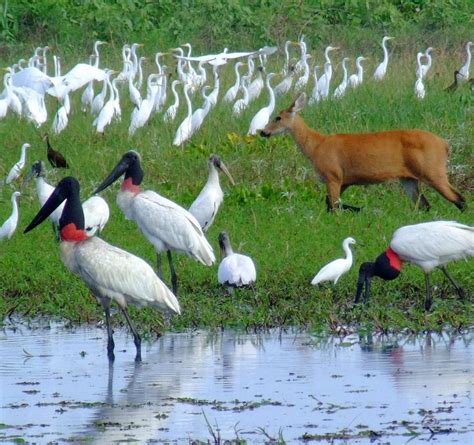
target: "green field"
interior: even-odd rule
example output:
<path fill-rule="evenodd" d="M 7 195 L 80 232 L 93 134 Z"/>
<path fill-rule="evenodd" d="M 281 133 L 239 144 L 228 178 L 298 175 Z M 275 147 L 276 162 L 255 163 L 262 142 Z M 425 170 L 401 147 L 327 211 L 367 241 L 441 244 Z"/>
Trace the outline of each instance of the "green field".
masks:
<path fill-rule="evenodd" d="M 465 301 L 460 301 L 440 271 L 433 271 L 434 305 L 428 314 L 423 310 L 424 274 L 415 266 L 407 265 L 398 279 L 388 283 L 374 278 L 371 305 L 352 306 L 360 263 L 374 260 L 388 245 L 392 232 L 402 225 L 433 220 L 453 220 L 472 225 L 474 221 L 474 155 L 473 96 L 465 83 L 454 95 L 443 91 L 451 82 L 453 71 L 464 63 L 464 44 L 471 36 L 453 29 L 451 33 L 433 34 L 434 44 L 425 33 L 421 43 L 399 31 L 391 47 L 392 55 L 386 79 L 378 84 L 370 78 L 381 56 L 381 33 L 365 32 L 365 46 L 347 32 L 331 42 L 342 48 L 333 58 L 334 70 L 332 89 L 340 82 L 342 73 L 339 61 L 344 54 L 354 59 L 359 53 L 369 57 L 364 84 L 339 100 L 328 100 L 305 108 L 301 114 L 308 124 L 324 133 L 372 131 L 401 128 L 419 128 L 432 131 L 449 140 L 451 147 L 449 169 L 451 182 L 467 199 L 468 209 L 462 213 L 430 188 L 423 189 L 432 206 L 430 213 L 416 210 L 397 182 L 349 188 L 343 196 L 344 202 L 364 207 L 360 214 L 343 211 L 328 213 L 324 202 L 325 188 L 288 135 L 266 138 L 245 138 L 251 118 L 269 100 L 266 91 L 238 118 L 233 117 L 229 106 L 218 102 L 197 134 L 181 149 L 171 145 L 175 130 L 187 112 L 182 106 L 174 123 L 165 126 L 159 113 L 130 139 L 127 133 L 132 109 L 126 88 L 121 88 L 122 122 L 110 125 L 103 136 L 95 134 L 91 116 L 80 113 L 80 91 L 73 95 L 69 125 L 59 136 L 51 137 L 52 145 L 66 156 L 72 168 L 68 172 L 48 169 L 47 181 L 53 185 L 66 174 L 79 178 L 83 198 L 88 197 L 126 151 L 132 148 L 140 152 L 145 173 L 143 188 L 153 190 L 188 208 L 207 179 L 207 157 L 212 153 L 220 154 L 237 183 L 233 188 L 224 176 L 220 180 L 225 193 L 225 200 L 207 237 L 218 253 L 217 234 L 222 230 L 228 231 L 235 250 L 251 255 L 257 266 L 257 283 L 254 290 L 240 290 L 230 298 L 217 284 L 217 265 L 207 268 L 182 254 L 176 258 L 182 315 L 173 319 L 170 328 L 229 327 L 256 329 L 278 326 L 299 326 L 314 330 L 338 330 L 348 326 L 369 330 L 461 328 L 473 324 L 474 260 L 450 264 L 449 269 L 470 295 Z M 44 224 L 25 236 L 22 232 L 39 208 L 33 181 L 21 194 L 19 228 L 11 240 L 1 242 L 0 261 L 0 319 L 12 314 L 30 317 L 42 316 L 80 322 L 93 322 L 102 319 L 102 309 L 79 278 L 71 274 L 60 261 L 59 248 L 49 224 Z M 10 114 L 0 122 L 0 135 L 3 147 L 0 154 L 0 177 L 4 178 L 18 157 L 22 143 L 30 142 L 25 172 L 37 158 L 46 160 L 46 147 L 41 137 L 50 127 L 57 105 L 54 99 L 48 98 L 49 120 L 40 130 Z M 115 203 L 117 184 L 101 193 L 110 205 L 111 217 L 101 237 L 108 241 L 155 264 L 155 251 L 131 221 L 127 221 Z M 310 286 L 311 279 L 324 264 L 342 255 L 341 242 L 347 235 L 356 238 L 354 267 L 336 285 Z M 413 96 L 417 51 L 434 45 L 433 67 L 425 83 L 426 97 L 422 102 Z M 93 40 L 86 47 L 54 46 L 52 52 L 62 54 L 63 73 L 88 56 Z M 132 312 L 142 330 L 162 331 L 162 321 L 159 312 L 143 308 Z M 33 46 L 24 42 L 4 47 L 3 67 L 31 54 Z M 103 48 L 103 66 L 121 69 L 120 46 L 117 41 Z M 13 189 L 3 184 L 0 193 L 0 221 L 4 221 L 11 212 L 10 196 Z M 221 69 L 221 97 L 234 80 L 232 63 Z M 323 50 L 328 41 L 318 42 L 309 39 L 308 45 L 318 64 L 323 64 Z M 283 54 L 270 57 L 266 71 L 281 71 Z M 294 92 L 277 99 L 277 110 L 290 105 Z M 147 44 L 142 52 L 148 56 L 163 48 Z M 243 50 L 237 42 L 224 42 L 234 50 Z M 194 95 L 193 107 L 201 106 L 201 97 Z M 219 51 L 222 46 L 218 41 L 207 52 Z M 150 61 L 146 72 L 154 71 Z M 172 67 L 171 56 L 164 61 Z"/>

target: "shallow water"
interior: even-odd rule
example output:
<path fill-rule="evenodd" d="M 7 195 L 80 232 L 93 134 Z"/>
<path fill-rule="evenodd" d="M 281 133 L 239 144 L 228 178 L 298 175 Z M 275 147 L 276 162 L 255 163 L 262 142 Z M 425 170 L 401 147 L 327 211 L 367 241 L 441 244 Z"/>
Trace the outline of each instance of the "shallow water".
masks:
<path fill-rule="evenodd" d="M 106 334 L 103 329 L 84 327 L 66 329 L 58 327 L 29 329 L 23 325 L 18 330 L 7 326 L 0 334 L 0 380 L 0 441 L 11 443 L 16 436 L 35 443 L 59 442 L 73 440 L 104 444 L 116 441 L 165 442 L 199 439 L 213 441 L 210 425 L 215 435 L 230 440 L 240 437 L 251 443 L 262 443 L 270 437 L 278 439 L 280 433 L 286 441 L 301 440 L 306 435 L 335 437 L 335 443 L 418 443 L 422 441 L 468 444 L 474 442 L 474 422 L 472 396 L 474 377 L 473 331 L 463 334 L 429 334 L 413 337 L 404 336 L 361 338 L 357 335 L 319 339 L 306 333 L 272 333 L 249 335 L 226 331 L 219 335 L 200 332 L 184 334 L 167 333 L 157 341 L 142 345 L 143 364 L 135 365 L 133 339 L 124 331 L 115 332 L 116 358 L 114 365 L 109 367 L 106 354 Z"/>

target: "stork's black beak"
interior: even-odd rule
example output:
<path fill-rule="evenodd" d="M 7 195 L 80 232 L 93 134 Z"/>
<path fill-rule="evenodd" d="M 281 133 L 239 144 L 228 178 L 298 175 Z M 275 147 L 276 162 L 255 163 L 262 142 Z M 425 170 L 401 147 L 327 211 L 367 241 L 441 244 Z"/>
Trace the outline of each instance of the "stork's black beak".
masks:
<path fill-rule="evenodd" d="M 31 222 L 25 229 L 23 233 L 27 233 L 43 222 L 61 203 L 69 197 L 70 193 L 71 182 L 78 181 L 72 177 L 66 177 L 60 181 L 48 199 Z"/>
<path fill-rule="evenodd" d="M 365 285 L 365 289 L 364 302 L 367 303 L 370 297 L 370 289 L 371 279 L 373 275 L 374 263 L 370 262 L 366 262 L 361 265 L 359 271 L 356 294 L 355 299 L 355 303 L 356 305 L 359 301 Z"/>
<path fill-rule="evenodd" d="M 106 188 L 114 182 L 124 174 L 127 170 L 130 165 L 130 161 L 125 155 L 115 167 L 109 175 L 96 189 L 92 194 L 97 194 Z"/>

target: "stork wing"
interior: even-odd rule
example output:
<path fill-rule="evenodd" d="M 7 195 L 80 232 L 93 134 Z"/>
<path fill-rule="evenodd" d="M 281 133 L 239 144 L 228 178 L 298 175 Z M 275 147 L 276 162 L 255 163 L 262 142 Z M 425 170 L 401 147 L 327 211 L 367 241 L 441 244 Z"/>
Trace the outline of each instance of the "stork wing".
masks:
<path fill-rule="evenodd" d="M 164 311 L 169 311 L 180 313 L 180 304 L 174 295 L 156 275 L 150 265 L 140 258 L 125 251 L 109 244 L 99 238 L 95 237 L 84 242 L 78 243 L 74 248 L 74 257 L 76 269 L 72 271 L 78 273 L 97 297 L 108 297 L 116 300 L 120 306 L 125 307 L 130 303 L 138 306 L 153 305 Z"/>
<path fill-rule="evenodd" d="M 35 91 L 39 94 L 43 96 L 48 88 L 53 87 L 53 82 L 50 77 L 43 73 L 42 71 L 35 67 L 28 67 L 13 74 L 12 77 L 12 85 L 16 87 L 27 87 Z"/>

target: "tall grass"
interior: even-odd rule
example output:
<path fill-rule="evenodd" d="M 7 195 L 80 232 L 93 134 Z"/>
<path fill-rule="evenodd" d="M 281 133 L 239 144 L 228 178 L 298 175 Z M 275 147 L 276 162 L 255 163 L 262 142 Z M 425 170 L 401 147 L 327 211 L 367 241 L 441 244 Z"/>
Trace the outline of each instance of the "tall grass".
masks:
<path fill-rule="evenodd" d="M 188 208 L 207 178 L 207 158 L 212 153 L 219 153 L 238 183 L 232 188 L 223 176 L 221 183 L 226 192 L 224 203 L 207 236 L 217 251 L 217 234 L 227 229 L 236 251 L 241 251 L 255 258 L 258 276 L 256 289 L 240 291 L 231 299 L 217 286 L 216 267 L 207 268 L 184 256 L 176 257 L 183 314 L 171 322 L 176 329 L 197 326 L 241 326 L 251 328 L 280 325 L 299 325 L 317 329 L 359 323 L 371 329 L 407 328 L 415 330 L 449 325 L 460 327 L 473 322 L 472 300 L 458 301 L 441 273 L 433 272 L 432 281 L 436 285 L 433 310 L 428 315 L 423 312 L 424 279 L 420 269 L 406 265 L 398 281 L 383 283 L 374 279 L 373 299 L 368 307 L 351 307 L 360 262 L 372 260 L 387 247 L 392 233 L 398 226 L 443 218 L 473 225 L 474 156 L 473 152 L 472 95 L 465 85 L 452 95 L 442 90 L 451 82 L 452 71 L 462 64 L 464 39 L 457 42 L 456 52 L 439 44 L 434 54 L 434 65 L 426 82 L 427 97 L 420 102 L 413 95 L 416 47 L 407 47 L 401 35 L 395 42 L 387 77 L 382 83 L 375 83 L 370 77 L 382 52 L 375 41 L 370 50 L 341 40 L 343 54 L 355 57 L 361 53 L 372 58 L 366 65 L 366 82 L 340 100 L 328 100 L 303 110 L 302 115 L 309 125 L 323 132 L 360 132 L 396 128 L 421 128 L 432 131 L 448 139 L 451 145 L 449 169 L 451 181 L 467 198 L 469 208 L 463 214 L 430 188 L 423 190 L 433 207 L 429 213 L 415 210 L 396 181 L 374 186 L 349 188 L 343 196 L 344 202 L 364 207 L 361 213 L 341 212 L 327 213 L 324 205 L 325 189 L 288 135 L 267 139 L 245 137 L 251 117 L 268 101 L 266 92 L 238 118 L 233 117 L 229 106 L 220 103 L 211 112 L 200 131 L 182 148 L 171 146 L 174 132 L 186 113 L 182 107 L 174 124 L 163 124 L 160 114 L 130 139 L 127 134 L 131 110 L 126 89 L 121 89 L 123 109 L 122 122 L 111 124 L 103 137 L 94 134 L 91 116 L 80 114 L 79 94 L 74 95 L 69 125 L 65 131 L 52 139 L 52 145 L 66 156 L 71 166 L 69 171 L 50 170 L 47 180 L 54 184 L 65 174 L 77 176 L 81 184 L 83 198 L 87 198 L 127 149 L 133 148 L 141 152 L 145 173 L 144 188 L 154 190 Z M 56 316 L 77 321 L 101 319 L 101 310 L 80 279 L 67 271 L 60 261 L 58 245 L 47 223 L 27 235 L 21 233 L 39 208 L 34 186 L 30 185 L 20 197 L 20 221 L 18 231 L 10 241 L 3 242 L 0 254 L 0 315 L 15 311 L 19 314 Z M 27 170 L 35 159 L 46 159 L 46 149 L 40 137 L 49 126 L 57 106 L 53 100 L 47 100 L 51 118 L 41 130 L 11 115 L 0 122 L 0 135 L 4 145 L 0 155 L 0 176 L 4 177 L 18 157 L 21 144 L 27 141 L 33 145 L 28 154 Z M 102 193 L 111 206 L 111 218 L 103 234 L 104 239 L 154 263 L 154 251 L 133 222 L 125 220 L 115 203 L 116 186 Z M 312 287 L 309 282 L 322 265 L 342 254 L 341 241 L 351 235 L 360 243 L 355 248 L 355 267 L 335 286 Z M 474 288 L 473 260 L 453 264 L 449 267 L 471 296 Z M 141 310 L 135 316 L 152 329 L 160 329 L 162 319 L 153 310 Z M 9 198 L 13 188 L 4 185 L 0 193 L 0 219 L 4 220 L 11 211 Z M 113 47 L 104 48 L 104 65 L 120 69 L 119 51 Z M 221 96 L 234 81 L 233 67 L 229 64 L 221 69 Z M 63 60 L 65 69 L 86 58 L 87 49 L 68 54 Z M 288 106 L 293 97 L 293 93 L 277 98 L 277 109 Z M 266 71 L 281 70 L 282 58 L 277 55 Z M 322 65 L 322 49 L 309 46 L 310 50 Z M 336 66 L 332 86 L 337 85 L 342 75 L 340 66 Z M 197 94 L 193 100 L 195 107 L 200 106 L 201 100 Z M 152 47 L 146 50 L 150 55 L 159 48 Z"/>

